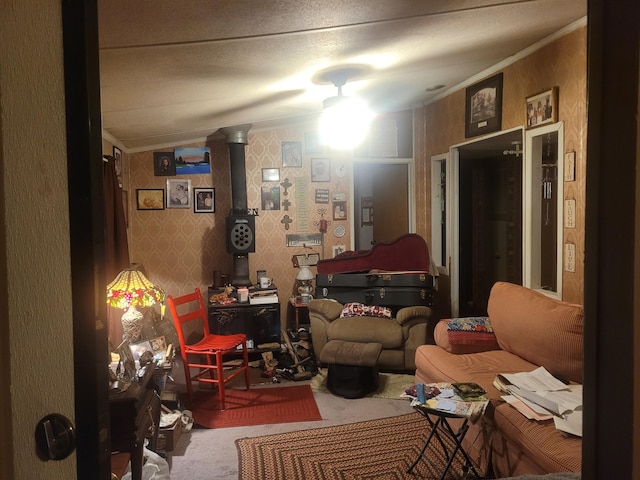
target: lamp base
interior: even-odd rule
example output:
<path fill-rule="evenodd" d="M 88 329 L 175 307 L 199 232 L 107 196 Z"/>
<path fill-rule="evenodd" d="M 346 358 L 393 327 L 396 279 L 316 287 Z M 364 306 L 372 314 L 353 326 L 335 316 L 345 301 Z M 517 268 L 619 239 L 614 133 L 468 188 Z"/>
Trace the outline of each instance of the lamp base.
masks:
<path fill-rule="evenodd" d="M 121 320 L 123 328 L 123 339 L 126 339 L 133 343 L 139 340 L 141 336 L 143 326 L 142 321 L 144 315 L 140 312 L 132 305 L 131 305 L 126 312 L 122 315 Z"/>

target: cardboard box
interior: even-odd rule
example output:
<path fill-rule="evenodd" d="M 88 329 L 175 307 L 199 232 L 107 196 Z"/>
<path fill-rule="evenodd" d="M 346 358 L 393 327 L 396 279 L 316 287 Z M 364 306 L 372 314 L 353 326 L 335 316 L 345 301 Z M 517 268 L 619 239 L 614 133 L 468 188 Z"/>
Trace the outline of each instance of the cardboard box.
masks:
<path fill-rule="evenodd" d="M 179 439 L 182 432 L 182 419 L 178 418 L 176 422 L 172 426 L 159 429 L 157 443 L 157 450 L 166 452 L 173 451 L 176 447 Z"/>

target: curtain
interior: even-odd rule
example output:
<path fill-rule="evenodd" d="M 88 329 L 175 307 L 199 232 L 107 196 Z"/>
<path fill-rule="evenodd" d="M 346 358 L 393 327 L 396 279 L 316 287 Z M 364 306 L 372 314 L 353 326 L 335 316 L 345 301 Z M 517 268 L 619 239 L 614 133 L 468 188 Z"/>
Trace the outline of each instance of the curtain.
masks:
<path fill-rule="evenodd" d="M 128 246 L 127 233 L 122 191 L 119 185 L 116 173 L 115 159 L 111 156 L 104 156 L 107 161 L 103 161 L 105 220 L 105 271 L 106 277 L 105 286 L 113 280 L 120 271 L 128 267 L 130 263 Z M 108 306 L 107 311 L 108 332 L 111 346 L 118 346 L 121 342 L 123 331 L 120 319 L 123 312 Z M 105 290 L 105 302 L 106 300 L 106 288 Z"/>

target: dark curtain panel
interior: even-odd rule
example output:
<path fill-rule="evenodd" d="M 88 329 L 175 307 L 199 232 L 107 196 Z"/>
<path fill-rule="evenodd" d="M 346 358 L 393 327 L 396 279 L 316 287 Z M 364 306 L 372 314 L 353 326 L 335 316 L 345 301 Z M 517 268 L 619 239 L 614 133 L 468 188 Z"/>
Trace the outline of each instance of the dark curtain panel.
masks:
<path fill-rule="evenodd" d="M 130 266 L 125 216 L 124 211 L 122 190 L 119 186 L 116 174 L 115 159 L 110 156 L 104 156 L 108 161 L 103 161 L 104 181 L 105 227 L 105 271 L 106 275 L 105 286 L 113 280 L 120 271 Z M 117 346 L 121 342 L 123 331 L 120 319 L 123 312 L 107 306 L 107 319 L 109 326 L 109 338 L 112 346 Z M 106 289 L 105 291 L 105 302 L 106 300 Z"/>

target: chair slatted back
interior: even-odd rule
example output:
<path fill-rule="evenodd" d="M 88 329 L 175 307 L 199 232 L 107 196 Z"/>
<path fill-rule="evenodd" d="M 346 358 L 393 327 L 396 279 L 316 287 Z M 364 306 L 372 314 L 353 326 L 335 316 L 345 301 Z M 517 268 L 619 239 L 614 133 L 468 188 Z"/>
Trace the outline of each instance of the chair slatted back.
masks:
<path fill-rule="evenodd" d="M 183 325 L 194 320 L 200 320 L 202 324 L 202 328 L 205 336 L 210 335 L 207 311 L 199 288 L 195 288 L 195 292 L 178 297 L 167 296 L 167 300 L 179 338 L 180 343 L 183 348 L 186 344 L 186 340 L 184 336 Z M 179 312 L 178 307 L 184 306 L 192 303 L 197 302 L 197 308 L 186 311 Z"/>

